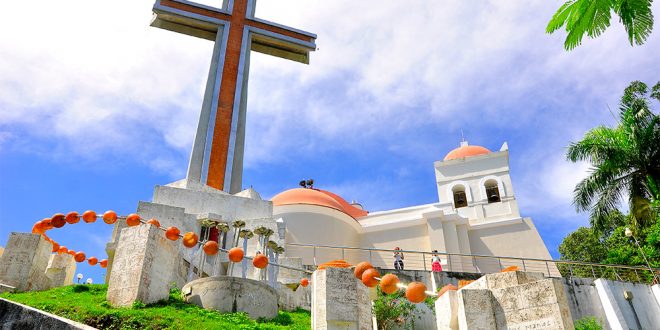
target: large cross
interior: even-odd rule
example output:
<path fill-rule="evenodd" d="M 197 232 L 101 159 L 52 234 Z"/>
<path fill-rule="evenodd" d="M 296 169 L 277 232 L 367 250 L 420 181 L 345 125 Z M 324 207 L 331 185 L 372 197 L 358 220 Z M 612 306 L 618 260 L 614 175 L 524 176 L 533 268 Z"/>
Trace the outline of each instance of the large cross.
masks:
<path fill-rule="evenodd" d="M 221 9 L 183 0 L 157 0 L 153 8 L 155 16 L 151 25 L 157 27 L 210 40 L 215 42 L 212 60 L 187 175 L 187 179 L 232 193 L 242 190 L 243 154 L 244 150 L 248 75 L 250 50 L 309 64 L 309 52 L 315 50 L 316 35 L 256 18 L 254 16 L 256 0 L 224 0 Z"/>

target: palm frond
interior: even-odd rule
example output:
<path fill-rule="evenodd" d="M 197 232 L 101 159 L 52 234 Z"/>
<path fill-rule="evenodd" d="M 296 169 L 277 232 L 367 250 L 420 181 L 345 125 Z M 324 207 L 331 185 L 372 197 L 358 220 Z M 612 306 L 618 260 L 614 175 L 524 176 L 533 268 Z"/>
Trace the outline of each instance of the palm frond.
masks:
<path fill-rule="evenodd" d="M 611 18 L 611 12 L 614 5 L 613 0 L 576 0 L 567 8 L 568 12 L 565 17 L 566 29 L 568 33 L 564 45 L 566 50 L 570 50 L 580 45 L 585 34 L 593 38 L 598 36 L 609 27 Z"/>
<path fill-rule="evenodd" d="M 652 0 L 617 0 L 614 10 L 620 18 L 621 23 L 623 24 L 628 35 L 628 38 L 631 45 L 640 45 L 644 43 L 650 34 L 653 28 L 653 16 L 651 8 L 651 4 Z"/>
<path fill-rule="evenodd" d="M 576 0 L 569 0 L 561 6 L 551 19 L 546 28 L 546 33 L 552 33 L 562 27 L 566 22 L 568 18 L 576 8 L 575 4 Z"/>

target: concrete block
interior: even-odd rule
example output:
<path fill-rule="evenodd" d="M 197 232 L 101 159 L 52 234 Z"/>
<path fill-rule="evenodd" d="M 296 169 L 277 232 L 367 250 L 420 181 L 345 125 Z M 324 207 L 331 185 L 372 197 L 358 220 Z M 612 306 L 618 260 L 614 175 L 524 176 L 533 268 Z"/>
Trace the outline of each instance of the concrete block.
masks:
<path fill-rule="evenodd" d="M 289 269 L 285 268 L 279 268 L 279 271 L 277 277 L 278 282 L 285 284 L 295 284 L 299 283 L 301 279 L 309 276 L 308 274 L 303 272 Z M 303 267 L 303 263 L 302 258 L 298 257 L 280 257 L 277 262 L 281 265 L 302 269 Z"/>
<path fill-rule="evenodd" d="M 197 305 L 206 309 L 213 309 L 224 313 L 233 312 L 246 312 L 252 319 L 263 318 L 271 319 L 278 315 L 278 295 L 276 291 L 266 284 L 255 280 L 224 276 L 210 277 L 195 280 L 185 285 L 182 290 L 186 301 Z"/>
<path fill-rule="evenodd" d="M 511 287 L 544 279 L 545 277 L 544 273 L 540 272 L 531 272 L 514 271 L 510 272 L 507 272 L 488 274 L 482 277 L 474 282 L 464 287 L 470 289 L 497 289 Z"/>
<path fill-rule="evenodd" d="M 61 254 L 54 253 L 56 254 L 51 254 L 46 271 L 46 275 L 50 278 L 52 287 L 59 287 L 73 284 L 73 279 L 77 268 L 77 264 L 73 256 L 67 253 Z"/>
<path fill-rule="evenodd" d="M 121 230 L 121 238 L 117 245 L 113 268 L 108 285 L 107 299 L 114 306 L 128 306 L 137 300 L 147 304 L 168 298 L 170 286 L 179 271 L 180 263 L 180 256 L 178 248 L 179 242 L 174 242 L 167 239 L 162 231 L 152 226 L 141 225 Z"/>
<path fill-rule="evenodd" d="M 283 285 L 281 284 L 277 286 L 277 290 L 279 297 L 279 303 L 280 309 L 291 311 L 301 308 L 305 310 L 311 311 L 311 286 L 304 287 L 297 285 L 294 291 L 292 287 L 296 285 Z"/>
<path fill-rule="evenodd" d="M 437 327 L 438 330 L 458 330 L 458 308 L 457 291 L 446 291 L 442 296 L 437 299 L 435 303 Z"/>
<path fill-rule="evenodd" d="M 27 291 L 44 290 L 50 288 L 50 280 L 45 273 L 53 246 L 48 242 L 41 235 L 28 233 L 11 233 L 6 246 L 6 250 L 0 258 L 0 283 L 14 287 L 19 291 Z"/>
<path fill-rule="evenodd" d="M 355 278 L 352 270 L 340 268 L 329 268 L 315 271 L 312 277 L 312 329 L 355 329 L 366 330 L 372 328 L 371 302 L 369 298 L 369 289 Z"/>
<path fill-rule="evenodd" d="M 493 309 L 492 293 L 488 290 L 478 289 L 467 289 L 463 288 L 457 292 L 458 310 L 458 326 L 460 330 L 484 329 L 483 330 L 496 328 L 496 321 Z"/>
<path fill-rule="evenodd" d="M 518 329 L 572 329 L 573 325 L 563 284 L 560 279 L 544 279 L 539 281 L 506 288 L 492 290 L 494 313 L 499 328 Z"/>

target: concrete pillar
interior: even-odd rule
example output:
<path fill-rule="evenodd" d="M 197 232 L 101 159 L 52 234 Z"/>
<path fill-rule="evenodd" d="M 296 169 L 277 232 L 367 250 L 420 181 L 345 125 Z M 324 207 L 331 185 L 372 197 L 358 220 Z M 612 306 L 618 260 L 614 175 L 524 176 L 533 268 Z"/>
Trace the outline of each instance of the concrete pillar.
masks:
<path fill-rule="evenodd" d="M 437 330 L 458 330 L 458 310 L 457 291 L 451 290 L 446 292 L 440 297 L 435 301 L 435 313 L 437 324 Z"/>
<path fill-rule="evenodd" d="M 459 250 L 461 254 L 471 254 L 471 250 L 470 245 L 468 233 L 467 224 L 456 225 Z M 475 260 L 469 257 L 461 257 L 461 264 L 463 267 L 463 271 L 473 271 L 479 273 L 475 263 Z"/>
<path fill-rule="evenodd" d="M 493 310 L 494 310 L 492 294 L 488 289 L 475 289 L 473 290 L 459 290 L 457 294 L 458 308 L 458 324 L 460 330 L 477 329 L 497 329 L 496 319 Z"/>
<path fill-rule="evenodd" d="M 372 317 L 371 302 L 369 298 L 369 289 L 356 279 L 351 269 L 337 268 L 329 268 L 315 271 L 312 277 L 312 329 L 356 329 L 363 330 L 372 329 Z"/>
<path fill-rule="evenodd" d="M 14 287 L 19 291 L 25 291 L 44 290 L 50 288 L 50 280 L 45 273 L 52 248 L 52 244 L 45 240 L 41 235 L 28 233 L 20 233 L 12 232 L 6 246 L 6 250 L 0 258 L 0 283 Z"/>
<path fill-rule="evenodd" d="M 169 295 L 170 283 L 179 281 L 177 274 L 181 273 L 178 268 L 182 266 L 178 245 L 181 244 L 180 240 L 175 242 L 167 239 L 164 232 L 151 225 L 141 225 L 123 229 L 115 253 L 113 268 L 108 285 L 107 299 L 114 306 L 130 306 L 134 301 L 138 300 L 146 304 L 166 299 Z"/>
<path fill-rule="evenodd" d="M 73 256 L 67 253 L 62 254 L 51 254 L 46 271 L 46 275 L 50 278 L 52 287 L 59 287 L 73 284 L 73 280 L 77 266 L 77 264 Z"/>

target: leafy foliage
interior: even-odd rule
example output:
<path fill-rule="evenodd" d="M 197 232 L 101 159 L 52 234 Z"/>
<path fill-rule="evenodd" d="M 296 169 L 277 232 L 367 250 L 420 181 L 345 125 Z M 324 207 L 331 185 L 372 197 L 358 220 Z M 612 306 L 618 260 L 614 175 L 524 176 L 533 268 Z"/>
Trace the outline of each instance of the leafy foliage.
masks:
<path fill-rule="evenodd" d="M 582 140 L 570 144 L 567 153 L 567 159 L 572 162 L 587 161 L 593 165 L 590 174 L 576 186 L 574 193 L 574 203 L 578 211 L 590 211 L 590 221 L 595 230 L 606 230 L 608 218 L 617 208 L 624 196 L 630 196 L 628 201 L 633 217 L 633 226 L 637 229 L 641 229 L 653 223 L 654 217 L 651 201 L 653 194 L 651 184 L 660 183 L 660 117 L 651 111 L 649 103 L 647 86 L 642 82 L 634 81 L 626 88 L 620 102 L 619 123 L 615 128 L 601 126 L 588 131 Z M 653 87 L 651 97 L 660 100 L 660 82 Z"/>
<path fill-rule="evenodd" d="M 589 227 L 582 227 L 567 236 L 560 245 L 559 250 L 562 260 L 568 260 L 595 263 L 623 265 L 660 268 L 660 218 L 654 224 L 640 231 L 634 233 L 635 238 L 625 237 L 625 228 L 630 225 L 632 217 L 620 215 L 626 222 L 619 224 L 614 229 L 601 232 Z M 559 271 L 565 276 L 590 277 L 594 274 L 600 277 L 616 280 L 639 281 L 651 282 L 653 275 L 650 271 L 642 270 L 619 270 L 615 273 L 610 267 L 595 267 L 563 264 L 559 264 Z"/>
<path fill-rule="evenodd" d="M 191 328 L 200 329 L 310 329 L 311 325 L 310 313 L 303 310 L 298 310 L 294 312 L 280 312 L 274 320 L 252 320 L 244 313 L 232 313 L 222 314 L 215 311 L 205 310 L 194 305 L 185 303 L 182 299 L 178 290 L 171 290 L 169 300 L 147 305 L 140 303 L 133 304 L 135 308 L 112 308 L 106 301 L 107 285 L 74 285 L 38 292 L 14 293 L 1 293 L 0 297 L 24 304 L 79 322 L 101 329 L 187 329 Z"/>
<path fill-rule="evenodd" d="M 601 323 L 594 317 L 584 317 L 584 318 L 577 320 L 574 325 L 575 329 L 576 330 L 602 330 L 603 328 Z"/>
<path fill-rule="evenodd" d="M 405 298 L 403 291 L 398 291 L 395 293 L 387 295 L 380 290 L 380 287 L 377 287 L 377 293 L 378 297 L 374 302 L 373 309 L 377 322 L 379 330 L 387 330 L 391 329 L 396 325 L 403 326 L 410 325 L 406 324 L 406 320 L 411 316 L 416 307 Z"/>
<path fill-rule="evenodd" d="M 592 38 L 600 36 L 610 25 L 612 11 L 618 16 L 626 31 L 631 45 L 640 45 L 644 43 L 653 29 L 653 15 L 651 9 L 652 0 L 568 0 L 558 10 L 551 19 L 546 28 L 546 33 L 552 33 L 564 26 L 567 32 L 567 36 L 564 45 L 568 51 L 580 45 L 585 34 Z"/>

